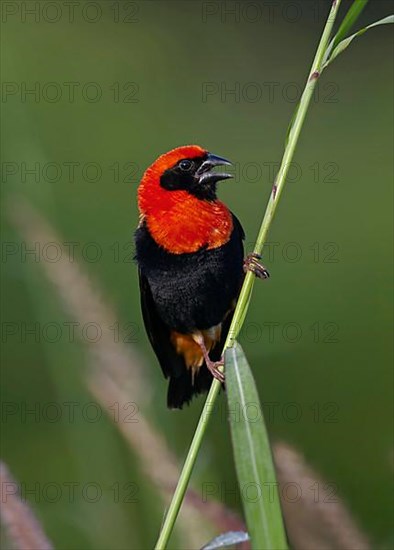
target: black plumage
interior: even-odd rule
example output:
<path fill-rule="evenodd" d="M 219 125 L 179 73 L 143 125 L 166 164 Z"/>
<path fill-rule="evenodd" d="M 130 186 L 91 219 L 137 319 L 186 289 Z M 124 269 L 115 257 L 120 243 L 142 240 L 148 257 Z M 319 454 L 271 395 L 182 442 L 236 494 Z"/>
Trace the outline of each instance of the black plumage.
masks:
<path fill-rule="evenodd" d="M 187 334 L 209 329 L 222 323 L 220 342 L 211 349 L 210 358 L 214 361 L 219 360 L 231 320 L 234 306 L 244 277 L 243 264 L 243 246 L 244 232 L 238 219 L 233 215 L 233 231 L 228 241 L 224 245 L 211 249 L 204 247 L 192 253 L 180 254 L 173 254 L 158 245 L 149 233 L 146 223 L 142 222 L 135 233 L 136 257 L 139 268 L 142 313 L 148 336 L 166 378 L 170 378 L 167 401 L 170 408 L 181 408 L 185 402 L 189 402 L 194 395 L 209 389 L 212 379 L 212 375 L 204 363 L 193 376 L 191 368 L 187 368 L 183 355 L 178 355 L 172 344 L 170 336 L 172 331 Z"/>

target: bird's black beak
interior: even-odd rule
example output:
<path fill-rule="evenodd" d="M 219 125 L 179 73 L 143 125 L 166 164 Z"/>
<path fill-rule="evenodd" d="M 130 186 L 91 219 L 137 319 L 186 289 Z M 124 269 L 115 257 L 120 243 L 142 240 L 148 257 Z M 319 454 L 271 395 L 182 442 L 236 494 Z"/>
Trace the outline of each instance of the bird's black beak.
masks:
<path fill-rule="evenodd" d="M 224 165 L 232 166 L 232 164 L 230 161 L 222 157 L 209 153 L 208 153 L 205 159 L 201 165 L 196 172 L 195 176 L 200 184 L 215 183 L 218 181 L 228 179 L 233 177 L 233 175 L 227 173 L 217 172 L 211 170 L 217 166 Z"/>

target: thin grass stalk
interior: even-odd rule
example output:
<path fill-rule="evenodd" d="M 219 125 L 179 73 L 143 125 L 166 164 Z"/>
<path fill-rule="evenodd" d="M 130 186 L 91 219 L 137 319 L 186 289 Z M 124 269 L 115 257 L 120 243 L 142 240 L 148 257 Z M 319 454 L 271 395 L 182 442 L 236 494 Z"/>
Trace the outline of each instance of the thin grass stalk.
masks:
<path fill-rule="evenodd" d="M 329 13 L 308 77 L 292 126 L 281 163 L 269 200 L 254 248 L 254 253 L 261 254 L 281 195 L 304 121 L 316 84 L 321 72 L 323 57 L 329 42 L 334 22 L 338 12 L 341 0 L 334 0 Z M 214 379 L 209 392 L 195 432 L 175 491 L 162 526 L 156 545 L 154 550 L 165 550 L 172 532 L 177 516 L 183 500 L 208 422 L 212 413 L 221 384 L 218 380 Z M 224 348 L 231 347 L 240 331 L 245 318 L 254 282 L 254 275 L 249 271 L 245 277 Z"/>

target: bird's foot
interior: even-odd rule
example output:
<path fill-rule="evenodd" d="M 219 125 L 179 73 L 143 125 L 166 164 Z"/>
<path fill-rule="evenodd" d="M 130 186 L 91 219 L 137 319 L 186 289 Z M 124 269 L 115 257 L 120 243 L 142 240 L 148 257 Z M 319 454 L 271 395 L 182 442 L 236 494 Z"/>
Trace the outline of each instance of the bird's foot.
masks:
<path fill-rule="evenodd" d="M 224 366 L 224 359 L 223 355 L 219 361 L 213 361 L 211 360 L 202 335 L 198 334 L 199 335 L 195 335 L 195 340 L 198 344 L 203 354 L 204 359 L 207 367 L 210 372 L 214 378 L 218 380 L 222 383 L 224 383 L 225 377 L 224 373 L 218 368 Z"/>
<path fill-rule="evenodd" d="M 224 383 L 225 379 L 225 375 L 224 374 L 219 368 L 224 366 L 224 359 L 222 358 L 218 361 L 212 361 L 208 358 L 209 359 L 205 358 L 205 361 L 208 369 L 211 373 L 213 377 L 222 383 Z"/>
<path fill-rule="evenodd" d="M 250 271 L 257 277 L 261 279 L 266 279 L 270 277 L 268 270 L 258 261 L 262 258 L 258 253 L 252 253 L 247 255 L 244 261 L 243 267 L 245 272 Z"/>

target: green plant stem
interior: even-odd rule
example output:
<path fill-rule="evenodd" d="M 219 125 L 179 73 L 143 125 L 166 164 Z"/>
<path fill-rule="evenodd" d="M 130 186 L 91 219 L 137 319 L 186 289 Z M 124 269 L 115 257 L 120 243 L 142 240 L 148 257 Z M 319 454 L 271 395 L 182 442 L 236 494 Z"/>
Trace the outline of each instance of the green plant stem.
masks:
<path fill-rule="evenodd" d="M 340 4 L 341 0 L 337 0 L 333 3 L 321 37 L 303 93 L 301 97 L 281 163 L 259 232 L 254 249 L 254 253 L 261 254 L 270 227 L 285 184 L 286 178 L 313 93 L 321 71 L 323 56 L 328 45 L 332 29 Z M 165 550 L 181 506 L 209 419 L 213 411 L 216 399 L 221 385 L 219 381 L 215 379 L 212 384 L 199 420 L 175 491 L 169 507 L 154 550 Z M 232 346 L 242 326 L 248 306 L 255 276 L 249 271 L 245 278 L 236 307 L 231 325 L 225 344 L 224 349 Z"/>

